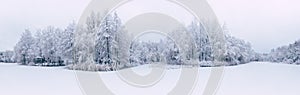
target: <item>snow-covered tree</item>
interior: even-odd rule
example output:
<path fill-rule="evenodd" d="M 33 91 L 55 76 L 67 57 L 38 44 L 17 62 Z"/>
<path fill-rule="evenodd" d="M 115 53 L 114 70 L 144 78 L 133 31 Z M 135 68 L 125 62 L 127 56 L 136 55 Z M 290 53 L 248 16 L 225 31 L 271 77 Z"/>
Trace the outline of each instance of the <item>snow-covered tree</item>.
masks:
<path fill-rule="evenodd" d="M 188 26 L 188 31 L 192 33 L 192 37 L 194 42 L 195 42 L 196 46 L 194 53 L 196 57 L 197 57 L 199 61 L 213 61 L 212 44 L 211 44 L 209 36 L 203 25 L 199 22 L 199 21 L 195 20 Z"/>
<path fill-rule="evenodd" d="M 125 66 L 125 65 L 129 59 L 126 59 L 128 55 L 127 54 L 126 47 L 128 44 L 126 33 L 121 25 L 121 21 L 116 13 L 111 13 L 100 17 L 99 13 L 95 14 L 96 13 L 91 13 L 91 15 L 87 18 L 86 23 L 85 25 L 79 26 L 82 28 L 78 28 L 76 34 L 75 32 L 74 49 L 74 57 L 75 64 L 71 66 L 70 67 L 69 65 L 70 69 L 89 70 L 93 71 L 104 70 L 116 70 L 117 68 L 121 68 Z"/>
<path fill-rule="evenodd" d="M 167 39 L 167 43 L 168 43 L 167 49 L 165 53 L 166 60 L 167 64 L 169 64 L 178 65 L 183 64 L 183 58 L 182 58 L 183 56 L 179 53 L 183 52 L 181 51 L 180 50 L 176 44 L 172 39 Z"/>
<path fill-rule="evenodd" d="M 195 48 L 195 44 L 193 44 L 193 40 L 191 36 L 191 33 L 187 31 L 185 27 L 179 27 L 179 28 L 173 31 L 168 34 L 171 38 L 167 39 L 168 49 L 168 51 L 166 53 L 166 60 L 168 64 L 185 64 L 182 62 L 188 61 L 186 60 L 191 60 L 195 58 L 194 56 Z"/>
<path fill-rule="evenodd" d="M 117 14 L 115 13 L 110 14 L 106 15 L 100 25 L 100 29 L 101 30 L 97 31 L 95 50 L 96 48 L 96 57 L 95 59 L 98 64 L 103 64 L 110 65 L 113 67 L 117 66 L 115 65 L 120 65 L 120 59 L 121 59 L 119 55 L 121 54 L 121 50 L 120 52 L 121 47 L 118 45 L 121 45 L 121 41 L 124 41 L 120 38 L 126 38 L 126 35 L 116 35 L 119 33 L 124 34 L 124 31 L 122 31 L 121 23 L 119 18 Z"/>
<path fill-rule="evenodd" d="M 31 62 L 33 62 L 34 54 L 34 44 L 35 40 L 31 33 L 32 32 L 27 29 L 26 29 L 24 33 L 22 35 L 19 41 L 15 47 L 14 49 L 15 55 L 15 57 L 18 63 L 23 64 L 21 65 L 26 65 L 30 63 Z"/>
<path fill-rule="evenodd" d="M 74 61 L 72 60 L 73 58 L 74 37 L 74 33 L 76 29 L 76 25 L 74 21 L 68 25 L 66 29 L 62 32 L 61 37 L 61 43 L 60 47 L 62 51 L 62 55 L 61 53 L 63 59 L 65 63 L 65 64 L 69 64 Z"/>
<path fill-rule="evenodd" d="M 34 47 L 35 57 L 42 57 L 43 55 L 42 50 L 44 49 L 42 47 L 44 43 L 43 38 L 44 40 L 43 36 L 42 32 L 43 33 L 41 29 L 38 29 L 35 34 L 35 40 Z"/>

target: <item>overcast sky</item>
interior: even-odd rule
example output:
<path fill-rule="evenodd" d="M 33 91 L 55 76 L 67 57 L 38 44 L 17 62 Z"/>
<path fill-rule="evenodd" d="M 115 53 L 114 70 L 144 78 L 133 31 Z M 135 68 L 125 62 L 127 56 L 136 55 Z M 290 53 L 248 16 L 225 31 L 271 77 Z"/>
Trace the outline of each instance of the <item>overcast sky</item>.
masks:
<path fill-rule="evenodd" d="M 300 38 L 300 9 L 300 0 L 208 0 L 209 3 L 218 17 L 220 23 L 226 22 L 230 30 L 232 35 L 250 42 L 255 50 L 259 52 L 269 52 L 273 48 L 291 43 Z M 90 0 L 0 0 L 0 51 L 7 50 L 12 50 L 19 39 L 22 32 L 27 28 L 33 30 L 51 25 L 63 28 L 69 23 L 74 20 L 78 20 L 85 7 L 86 7 Z M 120 16 L 131 16 L 121 14 L 126 14 L 126 10 L 133 12 L 129 10 L 140 8 L 150 8 L 136 3 L 122 7 L 123 11 L 120 11 Z M 160 8 L 174 10 L 173 6 L 168 5 Z M 170 12 L 170 14 L 174 13 L 178 13 L 176 9 L 176 12 Z"/>

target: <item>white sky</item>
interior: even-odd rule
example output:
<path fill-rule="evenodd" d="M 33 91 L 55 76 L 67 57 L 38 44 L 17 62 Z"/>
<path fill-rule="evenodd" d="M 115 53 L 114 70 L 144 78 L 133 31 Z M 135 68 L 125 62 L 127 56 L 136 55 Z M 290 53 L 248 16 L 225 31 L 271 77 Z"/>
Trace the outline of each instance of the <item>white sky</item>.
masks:
<path fill-rule="evenodd" d="M 208 1 L 218 17 L 221 23 L 226 22 L 229 27 L 231 34 L 237 37 L 248 41 L 252 43 L 254 49 L 259 52 L 269 52 L 272 48 L 294 42 L 295 40 L 300 39 L 300 17 L 300 5 L 299 7 L 300 1 L 296 0 L 208 0 Z M 52 25 L 63 28 L 64 27 L 73 20 L 78 20 L 82 12 L 87 5 L 90 0 L 0 0 L 0 51 L 7 50 L 12 50 L 14 46 L 19 39 L 21 34 L 24 30 L 26 28 L 33 30 L 44 27 L 48 25 Z M 122 10 L 128 10 L 128 12 L 135 12 L 130 10 L 138 8 L 148 8 L 141 5 L 128 5 L 127 9 Z M 171 8 L 169 13 L 174 13 L 174 9 L 170 5 L 166 5 L 167 7 L 160 7 L 166 9 Z M 121 12 L 120 16 L 124 16 Z M 177 9 L 175 13 L 179 12 Z M 155 8 L 159 10 L 159 7 Z"/>
<path fill-rule="evenodd" d="M 28 28 L 33 31 L 39 28 L 41 28 L 45 27 L 49 25 L 54 25 L 54 26 L 63 28 L 67 26 L 67 24 L 72 22 L 73 20 L 77 20 L 80 16 L 81 13 L 87 5 L 89 1 L 90 0 L 0 0 L 0 51 L 7 50 L 13 50 L 14 45 L 16 44 L 25 28 Z"/>

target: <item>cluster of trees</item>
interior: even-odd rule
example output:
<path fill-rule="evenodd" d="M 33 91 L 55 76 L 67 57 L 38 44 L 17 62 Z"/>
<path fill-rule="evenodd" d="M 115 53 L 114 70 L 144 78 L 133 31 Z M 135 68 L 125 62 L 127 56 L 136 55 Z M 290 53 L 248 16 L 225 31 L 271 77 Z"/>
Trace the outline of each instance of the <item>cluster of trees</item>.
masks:
<path fill-rule="evenodd" d="M 128 59 L 126 59 L 127 54 L 126 45 L 128 45 L 128 43 L 126 33 L 121 25 L 121 21 L 117 14 L 118 13 L 113 13 L 106 15 L 101 16 L 100 13 L 96 13 L 92 12 L 87 18 L 85 24 L 83 25 L 77 26 L 81 28 L 77 30 L 75 34 L 74 47 L 74 64 L 68 66 L 69 69 L 81 70 L 98 71 L 108 71 L 115 70 L 119 68 L 123 68 L 128 63 Z"/>
<path fill-rule="evenodd" d="M 33 36 L 31 31 L 27 29 L 22 35 L 20 40 L 14 48 L 14 57 L 18 63 L 25 65 L 68 65 L 66 68 L 78 70 L 101 71 L 105 70 L 108 71 L 134 66 L 156 62 L 166 62 L 169 64 L 190 64 L 195 61 L 197 65 L 214 66 L 214 61 L 218 60 L 214 54 L 213 40 L 217 40 L 210 37 L 205 29 L 203 24 L 196 20 L 192 22 L 186 27 L 181 27 L 169 33 L 167 37 L 159 42 L 142 42 L 137 40 L 132 42 L 128 41 L 128 35 L 124 28 L 118 15 L 114 12 L 107 15 L 99 15 L 101 14 L 92 12 L 87 18 L 84 25 L 77 25 L 73 22 L 65 29 L 56 28 L 51 26 L 44 29 L 37 30 L 34 36 Z M 238 39 L 226 33 L 225 38 L 225 48 L 224 57 L 217 61 L 223 61 L 223 65 L 232 65 L 241 64 L 256 60 L 258 56 L 252 49 L 250 44 L 240 39 Z M 228 31 L 224 25 L 223 30 Z M 180 49 L 178 45 L 182 45 Z"/>
<path fill-rule="evenodd" d="M 226 25 L 225 23 L 222 28 L 223 28 L 225 44 L 224 43 L 225 48 L 220 51 L 225 51 L 223 55 L 220 59 L 222 60 L 217 60 L 216 55 L 215 56 L 213 52 L 215 52 L 213 48 L 214 47 L 212 44 L 212 40 L 217 40 L 215 39 L 211 39 L 208 34 L 204 29 L 205 29 L 203 25 L 195 20 L 187 27 L 187 33 L 191 33 L 192 36 L 188 38 L 184 33 L 186 32 L 177 32 L 175 31 L 173 35 L 180 35 L 178 36 L 172 36 L 174 37 L 178 40 L 183 39 L 184 41 L 180 43 L 185 45 L 183 50 L 182 48 L 180 52 L 185 52 L 185 54 L 178 57 L 179 62 L 182 62 L 181 60 L 183 60 L 183 64 L 191 64 L 189 63 L 194 62 L 196 61 L 191 61 L 189 60 L 194 60 L 198 61 L 197 63 L 201 66 L 210 66 L 229 65 L 235 65 L 247 63 L 251 61 L 258 61 L 260 57 L 259 54 L 254 51 L 250 43 L 245 41 L 241 39 L 239 39 L 229 34 L 229 30 Z M 173 46 L 175 51 L 179 50 L 174 46 L 172 44 L 168 44 L 172 46 Z M 195 45 L 191 44 L 194 40 Z M 176 52 L 175 55 L 177 55 Z M 220 62 L 217 61 L 222 61 Z"/>
<path fill-rule="evenodd" d="M 20 40 L 19 41 L 14 48 L 14 57 L 16 61 L 17 62 L 23 65 L 40 65 L 55 66 L 59 66 L 64 65 L 71 61 L 72 61 L 72 53 L 73 41 L 73 37 L 72 37 L 76 27 L 76 25 L 73 21 L 73 23 L 69 24 L 67 28 L 66 29 L 62 29 L 51 26 L 49 26 L 43 29 L 39 29 L 35 32 L 34 36 L 31 31 L 27 29 L 25 31 L 21 36 Z M 65 63 L 62 62 L 65 61 Z"/>
<path fill-rule="evenodd" d="M 167 50 L 165 54 L 166 58 L 166 62 L 169 64 L 184 64 L 186 65 L 191 64 L 195 64 L 202 65 L 198 62 L 209 61 L 211 62 L 215 60 L 213 52 L 213 48 L 212 39 L 210 39 L 208 34 L 204 27 L 204 25 L 199 22 L 200 21 L 194 20 L 186 27 L 181 27 L 175 30 L 168 34 L 171 38 L 172 39 L 167 39 Z"/>
<path fill-rule="evenodd" d="M 224 23 L 223 28 L 225 35 L 225 41 L 224 57 L 217 61 L 222 61 L 217 64 L 216 63 L 216 57 L 213 53 L 213 46 L 208 34 L 204 29 L 203 25 L 195 20 L 187 27 L 179 28 L 175 30 L 168 34 L 170 38 L 165 39 L 158 42 L 141 42 L 137 41 L 133 42 L 131 47 L 130 54 L 130 63 L 135 65 L 152 63 L 155 62 L 160 62 L 164 61 L 169 64 L 173 64 L 180 65 L 178 64 L 188 65 L 192 64 L 193 65 L 208 66 L 231 65 L 235 65 L 247 63 L 251 61 L 257 61 L 260 59 L 260 55 L 253 50 L 250 43 L 232 36 L 228 33 L 229 31 Z M 182 45 L 180 49 L 178 45 Z"/>
<path fill-rule="evenodd" d="M 15 62 L 14 59 L 14 52 L 12 51 L 3 51 L 5 52 L 0 52 L 0 62 L 11 63 Z"/>
<path fill-rule="evenodd" d="M 251 61 L 258 61 L 260 57 L 258 53 L 254 52 L 250 43 L 245 41 L 241 39 L 235 38 L 237 37 L 232 36 L 228 33 L 229 31 L 226 25 L 225 23 L 223 26 L 223 31 L 225 32 L 226 44 L 225 43 L 226 49 L 224 61 L 228 62 L 229 64 L 227 65 L 234 65 L 247 63 Z"/>
<path fill-rule="evenodd" d="M 136 41 L 132 42 L 130 49 L 130 63 L 135 65 L 146 64 L 156 62 L 166 62 L 167 64 L 178 65 L 184 65 L 193 64 L 195 61 L 198 66 L 200 61 L 210 61 L 210 62 L 214 61 L 212 45 L 210 41 L 208 33 L 204 30 L 204 26 L 195 20 L 189 26 L 185 27 L 179 27 L 176 29 L 167 34 L 167 35 L 165 39 L 161 39 L 160 42 L 150 42 Z"/>
<path fill-rule="evenodd" d="M 164 58 L 163 58 L 165 50 L 166 45 L 165 47 L 163 40 L 160 40 L 160 42 L 146 42 L 137 40 L 133 42 L 132 41 L 130 48 L 130 57 L 129 61 L 132 66 L 135 66 L 143 64 L 149 64 L 155 62 L 160 62 L 164 61 Z"/>
<path fill-rule="evenodd" d="M 224 61 L 229 62 L 229 65 L 234 65 L 247 63 L 251 61 L 258 61 L 257 55 L 252 48 L 250 43 L 240 39 L 234 37 L 230 35 L 226 35 L 226 49 Z"/>
<path fill-rule="evenodd" d="M 171 38 L 162 41 L 158 43 L 150 42 L 132 42 L 128 48 L 130 41 L 128 41 L 128 35 L 122 26 L 121 20 L 116 13 L 113 13 L 106 15 L 101 16 L 99 13 L 94 13 L 92 12 L 87 19 L 85 24 L 81 26 L 78 30 L 75 35 L 74 48 L 74 64 L 67 67 L 70 69 L 83 70 L 97 71 L 102 70 L 115 70 L 119 68 L 125 68 L 125 67 L 156 62 L 166 61 L 169 64 L 188 64 L 188 60 L 207 61 L 214 61 L 214 57 L 212 51 L 212 47 L 211 42 L 208 35 L 200 22 L 194 21 L 190 26 L 186 27 L 179 28 L 168 34 Z M 182 48 L 178 48 L 178 44 L 182 45 Z M 173 42 L 175 38 L 177 42 Z M 127 50 L 129 47 L 129 53 Z"/>
<path fill-rule="evenodd" d="M 281 62 L 289 64 L 295 64 L 300 65 L 300 40 L 297 41 L 292 44 L 286 45 L 288 46 L 282 46 L 275 49 L 272 49 L 271 51 L 268 55 L 267 59 L 265 59 L 266 61 L 277 62 Z"/>

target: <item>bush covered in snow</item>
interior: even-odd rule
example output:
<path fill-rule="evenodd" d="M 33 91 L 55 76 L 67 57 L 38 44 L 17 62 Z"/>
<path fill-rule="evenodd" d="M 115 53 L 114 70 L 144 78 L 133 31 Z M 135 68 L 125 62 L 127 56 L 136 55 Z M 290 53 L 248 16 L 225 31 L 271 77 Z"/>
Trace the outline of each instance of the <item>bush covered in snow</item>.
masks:
<path fill-rule="evenodd" d="M 67 69 L 74 70 L 90 71 L 112 71 L 116 69 L 117 68 L 111 68 L 114 66 L 100 64 L 90 63 L 85 63 L 83 64 L 71 64 L 66 67 Z"/>

